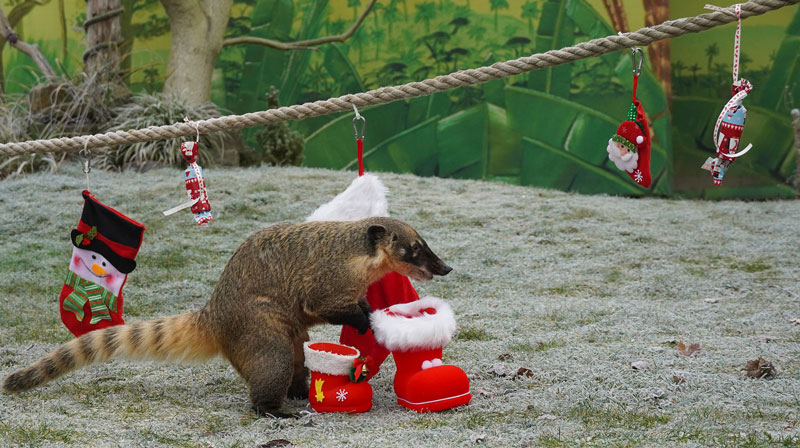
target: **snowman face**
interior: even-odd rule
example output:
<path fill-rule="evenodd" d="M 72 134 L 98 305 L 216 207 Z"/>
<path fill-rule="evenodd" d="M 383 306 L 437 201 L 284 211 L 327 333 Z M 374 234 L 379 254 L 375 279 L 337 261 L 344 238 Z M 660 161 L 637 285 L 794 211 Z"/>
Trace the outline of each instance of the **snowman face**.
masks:
<path fill-rule="evenodd" d="M 70 270 L 82 278 L 96 283 L 116 296 L 118 296 L 119 292 L 125 281 L 127 275 L 119 271 L 106 259 L 98 253 L 85 249 L 74 247 L 70 266 Z"/>

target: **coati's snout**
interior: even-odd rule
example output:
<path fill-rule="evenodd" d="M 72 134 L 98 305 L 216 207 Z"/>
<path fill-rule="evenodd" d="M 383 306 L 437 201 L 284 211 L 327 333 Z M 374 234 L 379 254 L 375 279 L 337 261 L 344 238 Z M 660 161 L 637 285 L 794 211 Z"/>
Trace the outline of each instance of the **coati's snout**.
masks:
<path fill-rule="evenodd" d="M 429 247 L 424 239 L 411 227 L 399 221 L 394 221 L 399 225 L 374 225 L 369 228 L 370 239 L 377 249 L 382 250 L 389 260 L 392 270 L 418 281 L 424 281 L 431 280 L 434 275 L 443 276 L 451 272 L 452 268 L 442 261 Z"/>

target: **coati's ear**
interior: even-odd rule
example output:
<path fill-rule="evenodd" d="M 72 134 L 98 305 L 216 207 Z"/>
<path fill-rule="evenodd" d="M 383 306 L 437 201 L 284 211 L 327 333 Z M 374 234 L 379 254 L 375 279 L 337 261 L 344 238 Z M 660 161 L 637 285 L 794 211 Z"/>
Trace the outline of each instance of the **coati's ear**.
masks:
<path fill-rule="evenodd" d="M 368 240 L 370 244 L 370 247 L 375 248 L 377 245 L 378 241 L 382 239 L 387 233 L 386 228 L 380 225 L 373 225 L 368 228 L 367 234 L 368 232 Z"/>

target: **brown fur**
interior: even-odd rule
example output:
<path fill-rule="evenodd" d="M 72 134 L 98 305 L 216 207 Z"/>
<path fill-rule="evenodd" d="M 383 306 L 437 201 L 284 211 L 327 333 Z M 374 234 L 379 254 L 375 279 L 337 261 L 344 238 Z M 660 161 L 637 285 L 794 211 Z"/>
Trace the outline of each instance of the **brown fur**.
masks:
<path fill-rule="evenodd" d="M 369 308 L 365 299 L 366 287 L 392 270 L 422 280 L 449 273 L 450 269 L 427 246 L 414 229 L 402 222 L 388 218 L 370 218 L 353 222 L 316 222 L 277 225 L 259 230 L 245 240 L 229 260 L 209 301 L 201 311 L 94 331 L 68 342 L 28 367 L 18 370 L 6 378 L 2 388 L 6 392 L 18 392 L 34 388 L 75 369 L 112 358 L 179 360 L 204 360 L 221 353 L 246 381 L 253 406 L 258 412 L 285 415 L 279 412 L 285 396 L 304 397 L 308 394 L 307 370 L 304 366 L 303 343 L 309 339 L 307 327 L 324 322 L 351 325 L 363 333 L 369 328 Z"/>

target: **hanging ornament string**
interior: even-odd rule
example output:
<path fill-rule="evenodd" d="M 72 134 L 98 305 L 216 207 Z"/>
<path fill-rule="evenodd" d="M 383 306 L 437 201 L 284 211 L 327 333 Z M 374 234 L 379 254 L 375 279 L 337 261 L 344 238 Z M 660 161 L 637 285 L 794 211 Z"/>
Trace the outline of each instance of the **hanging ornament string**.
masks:
<path fill-rule="evenodd" d="M 636 95 L 638 83 L 639 76 L 641 72 L 644 58 L 642 50 L 639 48 L 631 48 L 632 56 L 632 70 L 634 77 L 633 84 L 632 99 L 635 103 L 637 95 Z M 637 54 L 638 56 L 638 64 L 637 61 Z"/>
<path fill-rule="evenodd" d="M 196 161 L 189 164 L 194 173 L 198 180 L 199 186 L 201 190 L 201 194 L 198 199 L 201 201 L 207 200 L 205 183 L 203 177 L 200 172 L 199 167 Z M 200 136 L 199 127 L 196 123 L 189 120 L 188 117 L 184 117 L 184 121 L 191 126 L 195 128 L 197 132 L 196 137 L 195 143 L 199 145 L 199 138 Z"/>
<path fill-rule="evenodd" d="M 363 176 L 364 172 L 363 157 L 363 140 L 365 135 L 366 119 L 360 115 L 357 108 L 355 104 L 352 104 L 355 115 L 353 119 L 353 128 L 356 142 L 357 146 L 357 154 L 358 168 L 359 176 Z M 361 126 L 360 133 L 357 127 L 357 122 L 361 120 Z"/>
<path fill-rule="evenodd" d="M 181 154 L 187 162 L 189 166 L 184 172 L 184 180 L 187 190 L 188 201 L 162 213 L 166 216 L 170 215 L 184 209 L 191 207 L 196 223 L 201 226 L 210 223 L 213 219 L 210 210 L 205 180 L 203 174 L 202 169 L 197 163 L 199 155 L 199 142 L 200 134 L 198 124 L 189 120 L 188 117 L 184 117 L 185 122 L 196 129 L 196 140 L 193 142 L 186 141 L 181 143 Z"/>
<path fill-rule="evenodd" d="M 191 121 L 185 115 L 184 119 L 184 123 L 185 122 L 190 126 L 196 129 L 196 138 L 195 142 L 199 143 L 200 133 L 199 128 L 199 124 Z"/>
<path fill-rule="evenodd" d="M 84 148 L 78 153 L 83 159 L 83 165 L 82 169 L 85 174 L 86 180 L 86 190 L 91 192 L 90 185 L 90 178 L 89 174 L 91 170 L 91 150 L 88 149 L 88 144 L 91 138 L 91 137 L 86 138 L 84 144 Z"/>
<path fill-rule="evenodd" d="M 713 134 L 714 142 L 718 142 L 719 128 L 726 113 L 735 111 L 743 102 L 746 96 L 752 91 L 753 87 L 751 83 L 745 79 L 739 79 L 739 66 L 741 42 L 741 4 L 735 4 L 733 13 L 729 8 L 723 8 L 708 4 L 706 4 L 705 9 L 718 11 L 733 15 L 737 18 L 737 26 L 735 36 L 732 71 L 733 85 L 733 97 L 726 103 L 716 121 Z M 746 153 L 753 147 L 750 143 L 745 149 L 735 154 L 726 154 L 727 157 L 734 158 L 738 157 Z"/>

